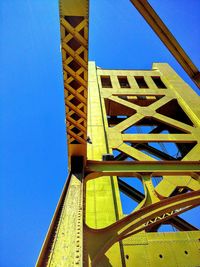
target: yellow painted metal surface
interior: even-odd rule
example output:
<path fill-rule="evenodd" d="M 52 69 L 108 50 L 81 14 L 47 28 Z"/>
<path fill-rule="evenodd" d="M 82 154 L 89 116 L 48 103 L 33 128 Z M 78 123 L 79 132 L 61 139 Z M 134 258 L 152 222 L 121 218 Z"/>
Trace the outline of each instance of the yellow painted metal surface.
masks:
<path fill-rule="evenodd" d="M 63 72 L 65 99 L 66 113 L 67 135 L 68 144 L 69 164 L 69 168 L 71 163 L 71 156 L 81 156 L 85 157 L 86 153 L 87 127 L 87 91 L 88 69 L 88 0 L 82 0 L 84 1 L 76 0 L 72 1 L 60 0 L 60 19 L 61 41 Z"/>
<path fill-rule="evenodd" d="M 200 88 L 200 73 L 198 69 L 189 57 L 173 35 L 155 11 L 148 2 L 147 0 L 130 0 L 135 7 L 140 12 L 143 17 L 151 27 L 175 58 L 186 72 L 196 85 Z"/>
<path fill-rule="evenodd" d="M 102 228 L 109 225 L 119 219 L 122 215 L 121 205 L 120 201 L 119 192 L 117 188 L 117 184 L 116 177 L 109 177 L 105 176 L 100 180 L 88 181 L 86 188 L 86 210 L 85 217 L 86 223 L 89 227 L 97 229 Z M 88 82 L 89 86 L 88 97 L 88 134 L 93 144 L 88 144 L 87 148 L 88 154 L 87 159 L 93 159 L 100 160 L 102 159 L 102 155 L 108 153 L 109 151 L 108 145 L 106 141 L 105 122 L 104 116 L 102 112 L 103 106 L 98 83 L 98 79 L 96 67 L 94 62 L 89 62 L 89 78 Z M 111 266 L 122 266 L 121 253 L 120 248 L 121 244 L 117 244 L 112 247 L 109 253 L 110 254 L 109 259 L 106 256 L 102 261 L 102 266 L 109 266 L 108 263 L 110 261 Z M 85 257 L 86 266 L 90 264 L 90 260 L 86 254 Z M 91 245 L 94 250 L 97 248 L 93 241 Z M 91 250 L 90 253 L 94 253 Z M 87 234 L 86 239 L 87 241 Z"/>
<path fill-rule="evenodd" d="M 139 266 L 152 267 L 157 266 L 188 267 L 199 266 L 200 252 L 200 234 L 196 228 L 179 217 L 180 214 L 200 204 L 200 197 L 199 172 L 200 168 L 199 159 L 200 126 L 199 121 L 199 98 L 179 77 L 167 64 L 154 64 L 152 70 L 146 71 L 104 70 L 96 67 L 95 62 L 89 62 L 88 97 L 88 136 L 90 140 L 87 144 L 87 160 L 83 182 L 75 175 L 71 175 L 60 201 L 38 261 L 37 266 L 73 266 L 126 267 Z M 123 214 L 120 196 L 120 188 L 117 177 L 129 177 L 140 180 L 143 186 L 144 194 L 136 207 L 129 215 Z M 182 152 L 182 158 L 166 158 L 167 152 L 161 153 L 164 161 L 158 161 L 150 154 L 146 154 L 141 145 L 148 151 L 161 155 L 143 144 L 151 142 L 165 142 L 178 144 Z M 153 124 L 157 128 L 153 128 L 150 134 L 139 132 L 131 133 L 123 132 L 131 126 Z M 178 229 L 174 232 L 157 232 L 158 228 L 166 223 Z M 125 89 L 120 86 L 118 77 L 126 77 L 130 87 Z M 151 77 L 160 77 L 166 88 L 158 88 Z M 143 77 L 148 88 L 140 88 L 136 81 L 137 77 Z M 102 161 L 103 154 L 111 154 L 115 156 L 114 161 Z M 111 84 L 107 84 L 110 88 L 102 86 L 102 78 L 110 77 Z M 152 181 L 156 176 L 163 177 L 156 186 Z M 115 149 L 120 153 L 120 157 L 114 154 Z M 162 132 L 164 128 L 169 129 L 168 133 Z"/>
<path fill-rule="evenodd" d="M 59 0 L 61 44 L 62 60 L 66 117 L 66 124 L 68 147 L 68 169 L 71 169 L 72 156 L 76 156 L 83 157 L 85 165 L 86 161 L 87 137 L 87 109 L 88 65 L 88 0 L 75 0 L 71 1 L 63 0 Z M 83 209 L 82 200 L 83 190 L 81 180 L 74 175 L 70 173 L 68 180 L 65 185 L 43 245 L 36 265 L 37 267 L 52 266 L 82 266 L 82 243 L 83 239 L 82 236 L 83 219 L 82 214 Z"/>
<path fill-rule="evenodd" d="M 200 204 L 200 183 L 199 179 L 200 161 L 200 102 L 198 97 L 167 64 L 156 63 L 151 70 L 107 70 L 96 67 L 95 62 L 88 62 L 87 54 L 88 46 L 88 0 L 76 0 L 72 1 L 60 0 L 62 54 L 63 65 L 69 164 L 71 163 L 71 156 L 84 156 L 83 164 L 76 158 L 60 199 L 37 263 L 36 267 L 71 267 L 75 266 L 94 267 L 128 267 L 139 266 L 150 267 L 159 266 L 182 267 L 198 267 L 200 260 L 200 235 L 196 228 L 179 217 L 182 213 L 195 207 Z M 130 214 L 123 214 L 120 190 L 136 200 L 138 204 Z M 131 177 L 133 181 L 140 180 L 144 193 L 138 192 L 134 186 L 125 187 L 120 181 L 120 177 Z M 163 145 L 164 142 L 174 144 L 178 149 L 180 155 L 172 156 Z M 159 233 L 157 229 L 164 224 L 170 224 L 180 231 Z M 152 128 L 146 132 L 140 131 L 143 126 Z M 161 146 L 160 150 L 150 144 L 157 143 Z M 136 127 L 136 132 L 128 130 L 132 127 Z M 152 183 L 154 179 L 160 179 L 157 184 Z M 107 159 L 113 160 L 102 161 L 103 155 Z"/>
<path fill-rule="evenodd" d="M 124 265 L 128 267 L 137 266 L 161 266 L 165 267 L 167 266 L 174 267 L 181 266 L 186 267 L 199 266 L 199 251 L 200 245 L 198 239 L 198 235 L 194 232 L 178 232 L 174 233 L 152 233 L 144 234 L 144 233 L 133 236 L 128 239 L 123 241 L 124 248 L 124 252 L 126 256 L 126 265 Z"/>
<path fill-rule="evenodd" d="M 121 163 L 121 171 L 116 171 L 114 162 L 108 162 L 98 170 L 98 164 L 93 172 L 86 177 L 86 189 L 85 196 L 86 206 L 85 217 L 86 223 L 84 235 L 86 250 L 84 260 L 87 266 L 169 266 L 198 266 L 200 257 L 199 250 L 199 231 L 186 231 L 167 233 L 152 233 L 146 230 L 160 222 L 161 223 L 191 208 L 200 203 L 198 170 L 200 166 L 197 162 L 197 174 L 192 176 L 186 176 L 188 172 L 182 171 L 177 162 L 177 171 L 176 176 L 164 175 L 161 182 L 155 187 L 152 182 L 152 175 L 144 175 L 144 171 L 135 173 L 143 183 L 145 195 L 144 199 L 127 218 L 122 212 L 116 175 L 124 176 L 126 172 Z M 193 144 L 192 148 L 182 157 L 182 161 L 192 161 L 200 158 L 199 143 L 200 139 L 199 130 L 199 98 L 178 76 L 167 64 L 154 64 L 151 71 L 104 70 L 96 67 L 94 62 L 89 62 L 89 71 L 88 131 L 92 144 L 88 144 L 88 160 L 102 160 L 102 155 L 108 153 L 112 154 L 115 149 L 134 160 L 156 162 L 156 158 L 146 154 L 135 146 L 130 146 L 126 142 L 141 144 L 149 142 L 171 142 L 183 144 Z M 146 119 L 150 119 L 163 125 L 170 126 L 173 130 L 169 133 L 123 133 L 126 129 Z M 176 118 L 176 114 L 167 114 L 170 110 L 170 102 L 177 106 L 178 111 L 186 114 L 190 118 L 186 121 Z M 170 196 L 178 188 L 186 188 L 194 191 L 194 196 L 184 195 L 178 196 L 174 200 Z M 148 89 L 141 89 L 136 82 L 135 77 L 144 77 Z M 117 77 L 127 77 L 130 88 L 121 88 Z M 111 125 L 111 116 L 127 116 L 127 118 L 118 123 Z M 151 77 L 160 77 L 166 88 L 158 88 Z M 104 77 L 110 78 L 111 84 L 102 87 L 102 81 Z M 134 176 L 134 166 L 132 166 L 133 173 L 129 172 L 127 176 Z M 145 222 L 145 218 L 151 218 L 150 220 Z M 107 177 L 108 172 L 113 176 Z M 161 170 L 158 175 L 163 175 Z M 106 169 L 103 175 L 102 169 Z"/>
<path fill-rule="evenodd" d="M 82 266 L 82 238 L 83 234 L 82 223 L 83 219 L 82 204 L 83 200 L 82 199 L 83 193 L 82 184 L 80 180 L 75 176 L 70 174 L 64 187 L 54 215 L 48 231 L 43 245 L 39 256 L 36 265 L 37 267 L 50 266 Z"/>
<path fill-rule="evenodd" d="M 52 267 L 65 266 L 74 266 L 82 264 L 82 227 L 82 185 L 80 181 L 74 176 L 72 176 L 67 194 L 63 205 L 62 210 L 56 230 L 55 236 L 52 245 L 48 260 L 46 266 Z"/>
<path fill-rule="evenodd" d="M 87 183 L 87 187 L 86 192 L 87 196 L 86 201 L 86 223 L 90 226 L 96 228 L 101 228 L 106 226 L 111 223 L 115 222 L 122 213 L 120 209 L 121 205 L 119 203 L 119 192 L 116 192 L 116 177 L 104 177 L 99 181 L 92 181 Z M 102 160 L 102 155 L 110 152 L 106 140 L 105 123 L 105 119 L 102 113 L 103 106 L 101 101 L 99 87 L 97 79 L 95 63 L 91 62 L 89 64 L 89 88 L 88 117 L 88 136 L 92 139 L 92 144 L 88 144 L 88 159 Z M 117 213 L 121 213 L 118 216 Z"/>

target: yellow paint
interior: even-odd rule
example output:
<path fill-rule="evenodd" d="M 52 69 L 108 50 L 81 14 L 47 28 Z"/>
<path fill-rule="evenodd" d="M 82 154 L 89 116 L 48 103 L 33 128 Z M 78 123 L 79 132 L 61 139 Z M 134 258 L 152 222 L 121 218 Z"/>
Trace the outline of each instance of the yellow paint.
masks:
<path fill-rule="evenodd" d="M 176 76 L 176 80 L 169 80 L 172 70 L 167 64 L 156 64 L 153 71 L 145 71 L 105 70 L 97 68 L 94 62 L 89 62 L 89 69 L 88 134 L 92 140 L 92 144 L 88 144 L 88 160 L 102 160 L 102 155 L 108 153 L 112 153 L 112 149 L 116 149 L 127 154 L 131 157 L 142 161 L 155 159 L 134 148 L 127 145 L 123 141 L 146 142 L 150 141 L 154 142 L 159 141 L 196 142 L 200 142 L 200 136 L 196 135 L 197 128 L 176 120 L 157 113 L 157 109 L 164 105 L 174 98 L 178 99 L 179 104 L 184 103 L 183 109 L 191 119 L 196 126 L 198 124 L 196 112 L 199 106 L 199 101 L 198 96 L 187 87 L 187 92 L 175 89 L 186 85 L 174 72 L 172 77 Z M 94 266 L 153 266 L 194 266 L 198 264 L 199 232 L 189 232 L 159 233 L 147 233 L 143 232 L 124 239 L 119 247 L 113 246 L 106 252 L 105 257 L 95 261 Z M 114 191 L 109 180 L 117 178 L 104 177 L 93 180 L 89 180 L 86 185 L 86 224 L 93 229 L 100 229 L 124 217 L 120 203 L 118 186 L 115 182 Z M 160 201 L 157 194 L 164 197 L 168 197 L 178 186 L 187 187 L 193 190 L 200 190 L 199 181 L 191 177 L 185 176 L 178 177 L 165 176 L 155 189 L 152 183 L 149 176 L 143 176 L 144 189 L 146 197 L 138 206 L 135 210 Z M 156 120 L 166 122 L 170 125 L 181 130 L 186 133 L 180 134 L 123 134 L 122 132 L 135 123 L 146 117 L 151 117 Z M 127 119 L 113 127 L 108 127 L 107 117 L 104 103 L 105 98 L 137 111 Z M 86 266 L 91 265 L 90 260 L 98 257 L 99 248 L 105 243 L 110 236 L 98 235 L 95 240 L 95 235 L 91 234 L 86 231 L 86 240 L 88 240 L 89 260 Z M 141 95 L 150 94 L 154 96 L 162 95 L 163 97 L 150 105 L 145 107 L 141 107 L 122 99 L 118 98 L 118 95 L 135 95 Z M 150 89 L 140 89 L 134 81 L 134 76 L 143 76 Z M 116 76 L 127 76 L 131 89 L 121 89 Z M 152 81 L 151 76 L 160 76 L 168 89 L 158 89 Z M 199 150 L 197 144 L 186 156 L 187 160 L 199 159 Z M 102 88 L 101 81 L 101 76 L 110 76 L 112 84 L 112 88 Z M 187 98 L 191 93 L 194 105 L 186 106 Z M 110 238 L 116 234 L 111 233 Z M 120 110 L 118 112 L 120 116 Z"/>
<path fill-rule="evenodd" d="M 63 70 L 64 88 L 65 95 L 66 117 L 67 131 L 68 151 L 68 164 L 70 169 L 71 160 L 71 156 L 83 156 L 86 161 L 86 151 L 87 129 L 87 91 L 88 69 L 88 0 L 81 1 L 79 0 L 70 1 L 60 0 L 60 23 L 62 58 Z"/>
<path fill-rule="evenodd" d="M 69 160 L 69 165 L 71 156 L 84 156 L 85 171 L 87 168 L 87 160 L 93 160 L 102 161 L 103 154 L 112 154 L 114 150 L 118 150 L 121 155 L 126 156 L 133 160 L 157 162 L 155 158 L 145 153 L 137 146 L 149 142 L 169 142 L 194 144 L 193 148 L 183 157 L 182 161 L 200 161 L 200 102 L 198 97 L 167 64 L 155 63 L 152 70 L 106 70 L 96 67 L 95 62 L 89 62 L 88 70 L 88 1 L 76 0 L 72 1 L 60 0 L 60 7 L 62 56 L 63 66 Z M 199 203 L 199 194 L 184 194 L 175 201 L 169 196 L 177 190 L 180 194 L 185 188 L 195 192 L 200 189 L 198 174 L 187 176 L 191 172 L 183 173 L 177 160 L 177 169 L 175 175 L 164 175 L 161 181 L 155 188 L 152 182 L 151 173 L 140 170 L 135 174 L 134 169 L 128 172 L 129 175 L 136 176 L 140 179 L 144 187 L 144 197 L 133 212 L 128 216 L 123 214 L 118 184 L 114 164 L 110 163 L 106 175 L 114 175 L 98 177 L 105 171 L 93 173 L 82 181 L 72 174 L 69 181 L 64 188 L 37 263 L 36 267 L 71 267 L 76 266 L 91 267 L 131 267 L 136 266 L 153 267 L 158 266 L 181 267 L 188 267 L 199 266 L 200 252 L 199 231 L 187 231 L 167 233 L 147 232 L 166 220 L 174 226 L 173 216 L 177 216 L 187 208 L 191 208 Z M 140 121 L 150 119 L 161 125 L 166 124 L 177 131 L 166 134 L 158 132 L 147 134 L 139 132 L 133 134 L 123 133 L 126 129 L 140 122 Z M 167 107 L 168 103 L 174 103 L 175 99 L 192 123 L 188 123 L 187 119 L 179 120 L 167 114 L 173 107 Z M 112 87 L 102 87 L 101 76 L 110 78 Z M 166 88 L 158 88 L 151 77 L 160 77 Z M 130 88 L 119 82 L 118 77 L 127 78 Z M 139 85 L 134 76 L 143 77 L 146 85 Z M 109 125 L 109 120 L 119 120 L 117 126 Z M 126 174 L 122 167 L 122 174 Z M 122 117 L 112 118 L 117 115 Z M 90 142 L 86 143 L 89 136 Z M 123 120 L 123 116 L 128 116 Z"/>

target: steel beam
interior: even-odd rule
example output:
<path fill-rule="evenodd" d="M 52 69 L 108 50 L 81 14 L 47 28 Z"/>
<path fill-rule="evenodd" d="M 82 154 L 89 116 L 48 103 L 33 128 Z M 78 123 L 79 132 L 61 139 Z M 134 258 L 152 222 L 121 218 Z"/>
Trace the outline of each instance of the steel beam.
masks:
<path fill-rule="evenodd" d="M 64 203 L 69 186 L 71 179 L 71 173 L 70 173 L 66 181 L 62 192 L 55 211 L 50 225 L 47 233 L 42 247 L 38 258 L 36 263 L 36 267 L 41 267 L 48 266 L 48 260 L 52 249 L 52 245 L 54 240 L 56 230 L 58 226 L 59 221 L 62 211 Z"/>
<path fill-rule="evenodd" d="M 172 197 L 153 204 L 149 206 L 143 208 L 125 217 L 105 228 L 101 229 L 87 229 L 87 234 L 90 240 L 93 238 L 93 242 L 98 239 L 98 245 L 93 252 L 90 244 L 88 239 L 88 248 L 92 252 L 91 256 L 92 260 L 92 266 L 96 266 L 96 265 L 101 258 L 111 246 L 115 243 L 141 231 L 150 228 L 167 220 L 175 216 L 200 204 L 200 196 L 198 191 L 192 192 L 179 196 Z"/>
<path fill-rule="evenodd" d="M 135 201 L 139 203 L 144 199 L 145 199 L 145 195 L 140 192 L 128 184 L 123 181 L 119 178 L 118 179 L 119 190 Z M 183 231 L 194 231 L 199 230 L 198 228 L 192 225 L 184 220 L 178 216 L 176 217 L 174 217 L 164 222 L 175 226 L 178 230 Z M 161 226 L 157 224 L 155 228 L 150 228 L 149 231 L 157 231 L 157 229 Z"/>
<path fill-rule="evenodd" d="M 180 45 L 167 27 L 155 11 L 148 2 L 147 0 L 130 0 L 132 3 L 144 18 L 158 36 L 172 54 L 197 86 L 200 88 L 200 73 L 198 69 Z"/>
<path fill-rule="evenodd" d="M 92 179 L 94 176 L 96 177 L 107 175 L 126 176 L 131 176 L 135 174 L 139 175 L 139 173 L 145 174 L 151 174 L 159 176 L 162 175 L 189 175 L 199 177 L 200 171 L 200 161 L 180 161 L 177 166 L 177 161 L 125 161 L 127 162 L 121 161 L 100 161 L 88 160 L 85 171 L 87 175 L 86 180 Z M 95 175 L 96 172 L 96 176 Z"/>
<path fill-rule="evenodd" d="M 72 0 L 74 1 L 59 0 L 60 8 L 60 23 L 61 41 L 62 61 L 65 99 L 67 132 L 68 150 L 68 162 L 69 170 L 71 167 L 71 157 L 76 156 L 82 156 L 85 164 L 87 149 L 87 98 L 88 76 L 88 0 Z"/>
<path fill-rule="evenodd" d="M 143 194 L 136 189 L 126 183 L 120 179 L 118 177 L 118 180 L 119 190 L 135 201 L 138 203 L 142 201 L 145 197 L 144 194 Z"/>

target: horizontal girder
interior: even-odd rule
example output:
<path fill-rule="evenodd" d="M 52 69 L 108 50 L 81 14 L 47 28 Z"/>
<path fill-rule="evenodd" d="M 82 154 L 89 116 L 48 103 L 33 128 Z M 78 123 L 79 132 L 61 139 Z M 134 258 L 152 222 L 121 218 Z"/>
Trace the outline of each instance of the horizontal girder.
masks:
<path fill-rule="evenodd" d="M 125 161 L 127 162 L 121 161 L 100 161 L 88 160 L 86 167 L 86 173 L 88 173 L 86 180 L 93 179 L 93 177 L 97 177 L 105 175 L 127 176 L 131 176 L 134 174 L 140 176 L 139 173 L 143 173 L 150 174 L 157 176 L 164 175 L 190 175 L 194 177 L 198 178 L 200 173 L 200 165 L 199 161 L 180 161 L 177 165 L 177 161 Z"/>

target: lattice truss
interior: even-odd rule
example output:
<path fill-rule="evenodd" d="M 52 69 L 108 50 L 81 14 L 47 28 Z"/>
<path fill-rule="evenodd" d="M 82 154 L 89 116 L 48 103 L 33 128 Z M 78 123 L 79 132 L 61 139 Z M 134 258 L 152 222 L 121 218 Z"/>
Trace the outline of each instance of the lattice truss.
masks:
<path fill-rule="evenodd" d="M 148 89 L 141 89 L 137 93 L 130 89 L 130 91 L 118 90 L 113 89 L 112 94 L 107 98 L 105 98 L 105 104 L 108 121 L 108 134 L 109 144 L 112 149 L 120 152 L 118 154 L 114 152 L 115 156 L 115 160 L 136 160 L 143 161 L 162 160 L 191 161 L 200 160 L 200 135 L 199 120 L 192 120 L 183 110 L 180 102 L 170 88 L 164 89 L 157 89 L 152 90 Z M 161 181 L 155 188 L 157 194 L 163 197 L 168 197 L 177 190 L 179 192 L 199 189 L 199 182 L 191 177 L 185 177 L 177 178 L 171 177 L 160 177 Z"/>
<path fill-rule="evenodd" d="M 95 229 L 88 226 L 85 228 L 87 239 L 86 243 L 92 264 L 95 266 L 105 254 L 115 243 L 143 230 L 147 232 L 156 232 L 162 224 L 169 224 L 181 231 L 199 230 L 181 218 L 177 215 L 197 206 L 200 204 L 200 194 L 199 171 L 183 170 L 184 162 L 196 162 L 197 170 L 199 166 L 200 154 L 200 120 L 180 95 L 163 81 L 159 72 L 145 72 L 146 77 L 141 77 L 141 73 L 134 72 L 129 74 L 115 71 L 111 72 L 99 69 L 98 73 L 102 99 L 106 133 L 110 152 L 114 157 L 112 161 L 103 164 L 94 161 L 88 162 L 86 181 L 100 179 L 109 175 L 117 176 L 119 189 L 139 204 L 132 213 L 101 229 Z M 125 182 L 126 176 L 141 180 L 144 188 L 144 194 Z M 165 169 L 167 161 L 170 165 L 169 169 Z M 144 165 L 137 168 L 140 160 Z M 94 248 L 94 244 L 96 238 L 98 245 Z"/>
<path fill-rule="evenodd" d="M 198 229 L 181 218 L 179 214 L 198 206 L 200 202 L 200 187 L 199 183 L 200 165 L 200 119 L 199 98 L 164 64 L 156 64 L 153 71 L 109 71 L 91 68 L 90 79 L 91 88 L 89 100 L 89 117 L 87 113 L 88 60 L 88 0 L 76 0 L 72 1 L 60 0 L 61 45 L 63 69 L 69 164 L 71 156 L 84 156 L 84 163 L 80 171 L 76 162 L 62 193 L 36 266 L 126 266 L 141 265 L 141 255 L 145 255 L 146 266 L 158 266 L 158 262 L 150 255 L 149 260 L 142 244 L 142 239 L 149 239 L 148 250 L 156 251 L 156 243 L 152 238 L 160 236 L 151 232 L 156 232 L 162 224 L 169 224 L 182 231 L 180 235 L 169 235 L 174 243 L 178 241 L 189 240 L 193 254 L 187 259 L 187 263 L 196 266 L 199 259 L 197 253 L 199 242 Z M 119 197 L 119 190 L 138 203 L 137 207 L 128 215 L 122 213 Z M 125 181 L 127 177 L 140 181 L 143 186 L 143 194 Z M 112 154 L 112 161 L 101 161 L 104 153 Z M 132 260 L 126 261 L 125 257 L 126 250 L 135 255 Z M 168 241 L 164 235 L 159 245 L 164 249 Z M 181 263 L 182 256 L 178 255 L 178 266 L 187 266 Z M 90 141 L 87 136 L 87 120 L 89 134 L 93 135 Z M 129 240 L 132 236 L 140 241 L 135 243 Z M 165 266 L 172 266 L 171 257 Z"/>
<path fill-rule="evenodd" d="M 62 55 L 63 64 L 64 86 L 65 97 L 66 113 L 67 128 L 68 140 L 68 144 L 86 144 L 87 111 L 87 90 L 88 68 L 87 64 L 88 56 L 88 18 L 81 16 L 65 16 L 61 18 L 61 33 Z"/>

